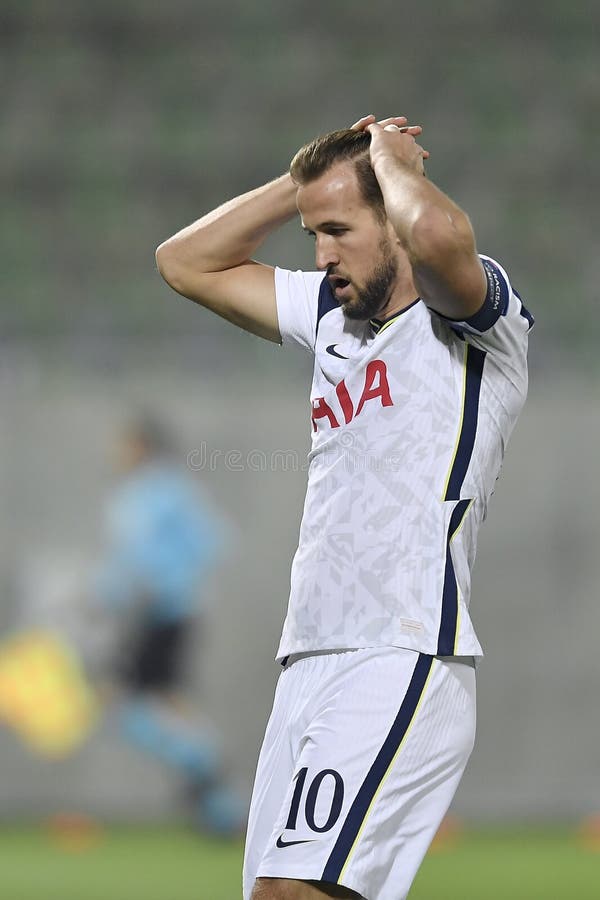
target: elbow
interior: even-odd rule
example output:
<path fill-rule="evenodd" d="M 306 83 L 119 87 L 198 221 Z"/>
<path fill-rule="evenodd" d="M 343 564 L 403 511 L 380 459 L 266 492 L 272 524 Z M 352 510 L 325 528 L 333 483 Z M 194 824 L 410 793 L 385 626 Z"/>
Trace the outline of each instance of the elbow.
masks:
<path fill-rule="evenodd" d="M 163 268 L 165 267 L 167 258 L 169 255 L 169 240 L 163 242 L 156 248 L 155 255 L 155 259 L 157 268 L 161 275 L 163 274 Z"/>
<path fill-rule="evenodd" d="M 170 245 L 170 241 L 168 240 L 159 245 L 155 252 L 155 260 L 158 271 L 163 278 L 168 283 L 170 283 L 170 274 L 173 268 L 174 258 Z"/>
<path fill-rule="evenodd" d="M 172 239 L 168 239 L 157 247 L 155 254 L 156 267 L 161 276 L 169 286 L 179 293 L 182 293 L 184 289 L 182 266 L 177 254 L 174 249 Z"/>

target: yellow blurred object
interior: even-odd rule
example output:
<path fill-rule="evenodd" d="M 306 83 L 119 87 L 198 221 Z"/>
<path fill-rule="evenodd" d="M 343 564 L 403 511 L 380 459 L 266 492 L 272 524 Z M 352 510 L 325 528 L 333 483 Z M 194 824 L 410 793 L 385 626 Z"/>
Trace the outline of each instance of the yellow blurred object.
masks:
<path fill-rule="evenodd" d="M 447 850 L 455 847 L 463 837 L 464 833 L 464 825 L 461 819 L 452 814 L 447 814 L 440 826 L 429 849 L 430 853 Z"/>
<path fill-rule="evenodd" d="M 69 812 L 65 811 L 54 815 L 47 820 L 46 825 L 47 833 L 53 843 L 66 852 L 75 853 L 83 853 L 96 847 L 104 838 L 104 829 L 98 821 L 87 815 L 75 812 Z"/>
<path fill-rule="evenodd" d="M 578 832 L 578 837 L 581 844 L 585 849 L 596 853 L 600 853 L 600 814 L 594 814 L 585 818 L 580 825 Z"/>
<path fill-rule="evenodd" d="M 78 748 L 93 728 L 98 714 L 98 705 L 77 657 L 69 645 L 48 631 L 27 631 L 12 636 L 0 645 L 0 718 L 13 728 L 27 745 L 42 755 L 54 758 L 64 757 Z"/>

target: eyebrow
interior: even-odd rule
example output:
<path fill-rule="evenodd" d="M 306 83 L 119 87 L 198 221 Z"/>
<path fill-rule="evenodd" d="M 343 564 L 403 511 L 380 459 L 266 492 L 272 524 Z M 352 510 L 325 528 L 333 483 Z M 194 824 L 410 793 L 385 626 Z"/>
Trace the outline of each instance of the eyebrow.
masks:
<path fill-rule="evenodd" d="M 329 228 L 349 228 L 347 223 L 335 220 L 328 220 L 315 227 L 319 230 L 325 230 Z M 306 232 L 310 233 L 314 233 L 314 229 L 309 228 L 305 225 L 302 225 L 302 229 Z"/>

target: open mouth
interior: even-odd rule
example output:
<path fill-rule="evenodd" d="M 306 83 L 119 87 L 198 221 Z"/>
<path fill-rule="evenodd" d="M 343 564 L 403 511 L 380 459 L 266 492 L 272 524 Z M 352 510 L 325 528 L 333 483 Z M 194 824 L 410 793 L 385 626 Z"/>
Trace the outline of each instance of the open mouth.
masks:
<path fill-rule="evenodd" d="M 350 285 L 350 281 L 339 276 L 329 276 L 328 280 L 333 291 L 335 292 L 342 291 Z"/>

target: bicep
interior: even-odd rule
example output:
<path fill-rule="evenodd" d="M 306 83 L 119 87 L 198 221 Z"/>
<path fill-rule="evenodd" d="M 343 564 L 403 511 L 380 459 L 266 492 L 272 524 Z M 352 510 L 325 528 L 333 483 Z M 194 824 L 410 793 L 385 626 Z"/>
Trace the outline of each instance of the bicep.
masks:
<path fill-rule="evenodd" d="M 469 221 L 466 216 L 457 222 L 450 222 L 445 214 L 441 213 L 436 217 L 441 221 L 426 220 L 418 241 L 421 251 L 412 261 L 414 280 L 420 296 L 429 307 L 448 318 L 465 319 L 478 312 L 485 300 L 487 289 L 486 275 L 476 249 L 474 235 Z"/>
<path fill-rule="evenodd" d="M 415 283 L 420 296 L 429 307 L 448 318 L 463 320 L 476 314 L 481 308 L 486 298 L 487 284 L 484 270 L 478 257 L 475 254 L 473 258 L 460 261 L 452 261 L 445 272 L 432 269 L 425 269 L 415 274 Z"/>
<path fill-rule="evenodd" d="M 265 339 L 281 343 L 276 304 L 274 271 L 273 267 L 249 260 L 239 265 L 222 271 L 201 273 L 190 270 L 186 272 L 169 272 L 159 267 L 162 275 L 174 290 L 191 300 L 207 308 L 239 327 Z"/>

